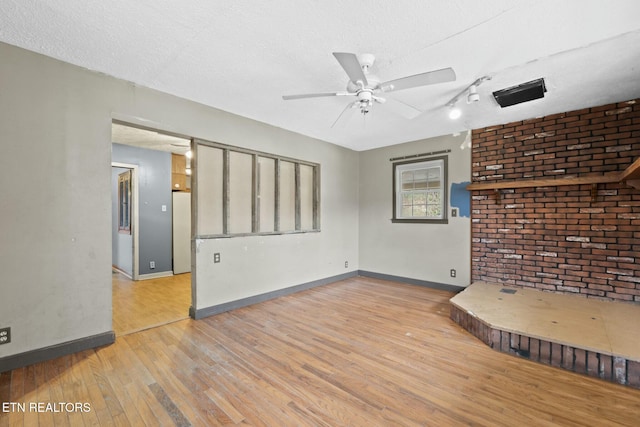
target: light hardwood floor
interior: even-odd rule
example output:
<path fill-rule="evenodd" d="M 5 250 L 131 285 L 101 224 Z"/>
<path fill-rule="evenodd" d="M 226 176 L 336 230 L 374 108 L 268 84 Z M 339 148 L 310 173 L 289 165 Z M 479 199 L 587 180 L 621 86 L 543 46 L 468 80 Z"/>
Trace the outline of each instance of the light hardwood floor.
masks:
<path fill-rule="evenodd" d="M 0 400 L 12 402 L 89 402 L 92 411 L 83 413 L 0 412 L 0 427 L 12 425 L 45 426 L 72 425 L 327 426 L 446 426 L 470 425 L 491 426 L 637 426 L 640 419 L 640 391 L 495 352 L 448 319 L 450 293 L 419 287 L 364 278 L 353 278 L 196 321 L 189 319 L 119 337 L 115 344 L 0 374 Z"/>
<path fill-rule="evenodd" d="M 113 327 L 116 337 L 180 320 L 187 319 L 191 302 L 191 274 L 187 273 L 168 277 L 147 280 L 133 281 L 120 273 L 115 272 L 112 276 L 113 320 Z"/>

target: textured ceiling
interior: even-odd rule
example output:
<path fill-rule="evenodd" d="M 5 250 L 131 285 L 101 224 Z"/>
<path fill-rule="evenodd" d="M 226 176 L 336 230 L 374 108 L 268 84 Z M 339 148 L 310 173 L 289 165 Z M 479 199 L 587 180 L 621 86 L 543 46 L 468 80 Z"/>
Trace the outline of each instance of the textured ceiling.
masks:
<path fill-rule="evenodd" d="M 124 125 L 115 122 L 112 126 L 112 142 L 127 145 L 137 146 L 143 148 L 171 152 L 177 154 L 186 154 L 190 149 L 190 140 L 172 136 L 159 132 L 152 131 Z"/>
<path fill-rule="evenodd" d="M 358 150 L 362 150 L 611 102 L 640 97 L 640 3 L 636 0 L 511 0 L 441 0 L 437 1 L 341 0 L 280 0 L 265 2 L 229 0 L 172 1 L 168 0 L 1 0 L 0 5 L 0 40 L 55 58 L 260 121 Z M 393 92 L 384 96 L 416 107 L 424 112 L 411 121 L 397 114 L 391 103 L 376 105 L 366 117 L 350 109 L 333 128 L 333 123 L 351 99 L 339 97 L 283 101 L 281 95 L 345 90 L 348 78 L 331 52 L 373 53 L 377 58 L 372 71 L 384 81 L 451 66 L 458 77 L 454 82 Z M 545 78 L 548 91 L 544 99 L 501 109 L 491 96 L 491 92 L 541 77 Z M 492 77 L 479 87 L 480 101 L 474 104 L 458 103 L 464 115 L 456 121 L 449 120 L 445 104 L 481 76 Z"/>

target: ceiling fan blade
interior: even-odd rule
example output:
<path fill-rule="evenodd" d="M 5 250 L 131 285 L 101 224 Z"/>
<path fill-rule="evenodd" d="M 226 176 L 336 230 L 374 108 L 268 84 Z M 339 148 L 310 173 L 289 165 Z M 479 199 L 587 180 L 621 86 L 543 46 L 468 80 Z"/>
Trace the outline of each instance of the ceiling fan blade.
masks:
<path fill-rule="evenodd" d="M 438 70 L 432 71 L 414 75 L 385 82 L 379 85 L 380 89 L 384 92 L 396 91 L 416 87 L 440 83 L 455 81 L 456 77 L 454 70 L 451 67 Z"/>
<path fill-rule="evenodd" d="M 368 82 L 356 55 L 352 53 L 334 52 L 333 54 L 347 74 L 350 80 L 355 83 L 362 80 L 363 85 L 367 87 Z"/>
<path fill-rule="evenodd" d="M 356 95 L 356 93 L 353 93 L 344 91 L 342 92 L 336 92 L 320 93 L 306 94 L 288 95 L 282 96 L 283 100 L 290 100 L 321 97 L 343 96 Z"/>

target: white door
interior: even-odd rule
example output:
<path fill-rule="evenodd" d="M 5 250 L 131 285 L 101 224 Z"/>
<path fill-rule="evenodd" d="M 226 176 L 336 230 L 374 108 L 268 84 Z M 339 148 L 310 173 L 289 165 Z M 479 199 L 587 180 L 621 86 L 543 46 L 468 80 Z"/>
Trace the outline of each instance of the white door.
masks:
<path fill-rule="evenodd" d="M 186 273 L 191 271 L 191 194 L 188 192 L 173 192 L 173 273 L 176 274 Z"/>

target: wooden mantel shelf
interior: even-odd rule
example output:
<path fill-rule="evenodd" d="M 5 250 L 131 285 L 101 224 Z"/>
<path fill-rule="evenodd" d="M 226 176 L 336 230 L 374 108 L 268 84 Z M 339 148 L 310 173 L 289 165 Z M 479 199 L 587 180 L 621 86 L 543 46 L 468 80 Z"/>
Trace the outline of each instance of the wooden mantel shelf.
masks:
<path fill-rule="evenodd" d="M 640 189 L 640 158 L 622 172 L 613 172 L 601 175 L 591 175 L 579 177 L 563 178 L 535 179 L 512 181 L 476 182 L 468 185 L 466 188 L 471 191 L 478 190 L 493 190 L 540 187 L 573 185 L 590 184 L 594 185 L 606 183 L 615 183 L 624 181 L 632 187 Z"/>

